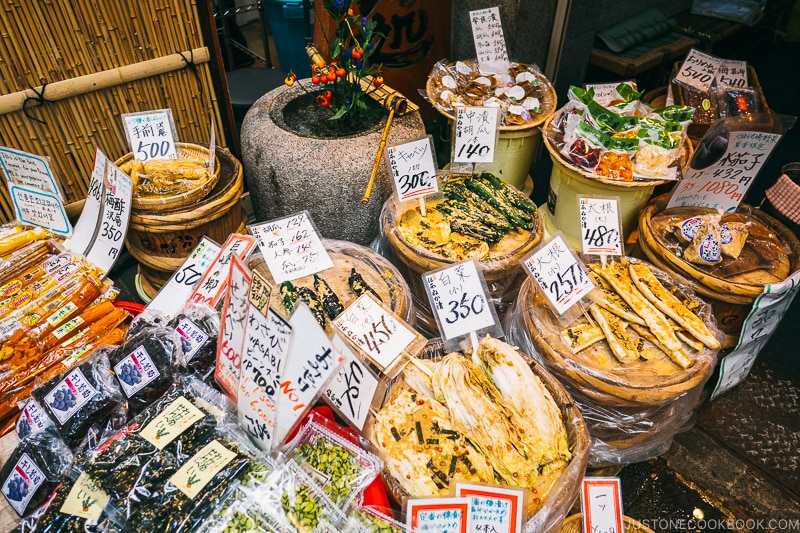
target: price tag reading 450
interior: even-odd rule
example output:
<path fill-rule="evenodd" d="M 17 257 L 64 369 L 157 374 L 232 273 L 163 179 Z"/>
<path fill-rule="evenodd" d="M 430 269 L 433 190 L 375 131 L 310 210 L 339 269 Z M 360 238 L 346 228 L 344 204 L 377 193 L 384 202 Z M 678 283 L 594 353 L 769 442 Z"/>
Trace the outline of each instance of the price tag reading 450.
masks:
<path fill-rule="evenodd" d="M 423 281 L 440 331 L 445 341 L 458 340 L 473 332 L 477 334 L 485 332 L 498 337 L 503 336 L 483 275 L 478 268 L 476 260 L 468 260 L 423 274 Z M 446 350 L 453 345 L 446 341 Z"/>
<path fill-rule="evenodd" d="M 596 287 L 586 274 L 584 267 L 578 258 L 570 251 L 561 234 L 557 234 L 549 241 L 540 247 L 530 256 L 523 261 L 524 265 L 538 284 L 557 313 L 561 315 L 591 292 Z"/>

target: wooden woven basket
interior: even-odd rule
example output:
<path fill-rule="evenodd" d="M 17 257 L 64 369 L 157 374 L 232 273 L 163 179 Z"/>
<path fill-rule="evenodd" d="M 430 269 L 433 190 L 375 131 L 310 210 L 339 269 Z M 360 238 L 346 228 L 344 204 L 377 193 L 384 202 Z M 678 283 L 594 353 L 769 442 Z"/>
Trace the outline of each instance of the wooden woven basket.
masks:
<path fill-rule="evenodd" d="M 583 533 L 582 513 L 577 513 L 566 518 L 561 526 L 560 533 Z M 649 528 L 648 528 L 641 523 L 627 516 L 623 516 L 623 521 L 624 533 L 655 533 Z"/>
<path fill-rule="evenodd" d="M 202 185 L 175 195 L 152 197 L 141 197 L 133 196 L 132 205 L 134 211 L 160 211 L 184 207 L 196 203 L 205 197 L 216 185 L 220 176 L 220 163 L 218 155 L 215 155 L 214 173 Z M 180 159 L 195 158 L 207 160 L 209 156 L 209 148 L 195 144 L 177 142 L 176 149 Z M 132 151 L 115 161 L 115 165 L 120 166 L 132 160 L 133 156 Z"/>

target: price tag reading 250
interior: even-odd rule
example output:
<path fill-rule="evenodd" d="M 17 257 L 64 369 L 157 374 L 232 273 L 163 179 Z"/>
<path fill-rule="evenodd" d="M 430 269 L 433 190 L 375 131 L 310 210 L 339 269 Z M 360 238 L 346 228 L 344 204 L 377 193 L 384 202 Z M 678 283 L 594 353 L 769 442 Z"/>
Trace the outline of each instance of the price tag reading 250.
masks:
<path fill-rule="evenodd" d="M 560 315 L 580 300 L 596 287 L 586 274 L 583 266 L 576 256 L 572 253 L 560 234 L 556 236 L 524 260 L 524 265 L 541 288 L 549 301 L 556 311 Z"/>
<path fill-rule="evenodd" d="M 477 332 L 497 324 L 496 314 L 492 303 L 488 296 L 483 279 L 474 260 L 469 260 L 423 274 L 423 281 L 443 338 L 447 340 Z"/>

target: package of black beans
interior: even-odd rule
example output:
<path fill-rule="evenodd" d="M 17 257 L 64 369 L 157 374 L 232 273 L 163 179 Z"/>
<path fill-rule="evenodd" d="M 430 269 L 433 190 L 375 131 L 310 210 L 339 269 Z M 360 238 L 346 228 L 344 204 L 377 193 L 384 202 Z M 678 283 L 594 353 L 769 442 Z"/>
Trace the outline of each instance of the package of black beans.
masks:
<path fill-rule="evenodd" d="M 52 420 L 58 432 L 70 448 L 74 450 L 85 441 L 89 441 L 110 428 L 121 427 L 126 417 L 125 403 L 116 380 L 111 373 L 108 356 L 109 348 L 99 350 L 80 365 L 53 378 L 34 389 L 31 396 Z"/>
<path fill-rule="evenodd" d="M 32 434 L 40 432 L 54 425 L 51 419 L 46 413 L 40 404 L 35 400 L 30 398 L 20 413 L 15 427 L 17 436 L 22 439 Z"/>
<path fill-rule="evenodd" d="M 213 373 L 216 361 L 217 342 L 220 325 L 219 313 L 215 310 L 206 305 L 192 305 L 174 318 L 170 323 L 180 337 L 182 350 L 188 370 L 206 381 Z"/>
<path fill-rule="evenodd" d="M 45 502 L 67 472 L 73 461 L 73 454 L 61 437 L 52 427 L 38 433 L 30 435 L 20 441 L 0 471 L 0 491 L 19 516 L 25 516 Z"/>

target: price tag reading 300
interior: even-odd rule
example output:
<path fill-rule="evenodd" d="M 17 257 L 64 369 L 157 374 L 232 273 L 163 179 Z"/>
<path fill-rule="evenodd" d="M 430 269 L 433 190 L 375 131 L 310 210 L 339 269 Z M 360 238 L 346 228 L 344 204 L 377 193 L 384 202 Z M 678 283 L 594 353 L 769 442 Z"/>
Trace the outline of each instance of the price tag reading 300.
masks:
<path fill-rule="evenodd" d="M 596 287 L 586 274 L 582 265 L 566 244 L 560 234 L 552 239 L 541 247 L 524 261 L 524 265 L 541 288 L 549 301 L 556 311 L 560 315 L 580 300 Z"/>
<path fill-rule="evenodd" d="M 488 298 L 484 283 L 474 260 L 470 260 L 455 264 L 423 275 L 423 281 L 443 338 L 446 340 L 470 334 L 495 325 L 497 321 L 492 302 Z"/>
<path fill-rule="evenodd" d="M 436 177 L 436 165 L 433 158 L 432 141 L 427 138 L 387 148 L 388 158 L 398 196 L 400 202 L 415 199 L 438 192 L 438 183 Z"/>

